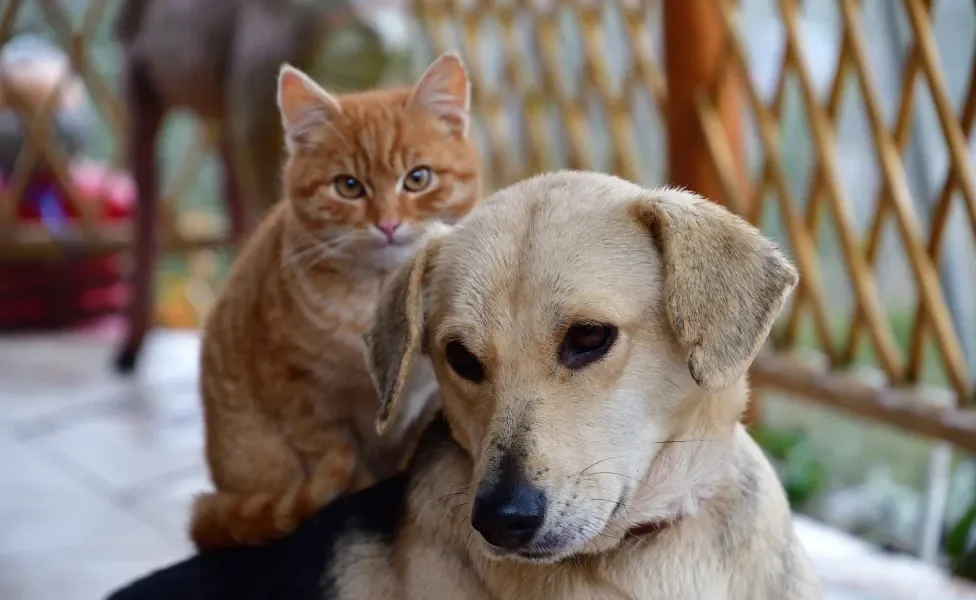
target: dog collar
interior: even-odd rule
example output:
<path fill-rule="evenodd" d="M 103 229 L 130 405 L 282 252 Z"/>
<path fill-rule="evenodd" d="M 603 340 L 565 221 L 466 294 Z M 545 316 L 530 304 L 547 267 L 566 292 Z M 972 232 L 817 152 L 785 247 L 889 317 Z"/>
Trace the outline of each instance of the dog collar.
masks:
<path fill-rule="evenodd" d="M 669 520 L 650 522 L 638 525 L 628 530 L 628 536 L 639 537 L 660 532 L 672 526 L 681 520 L 681 514 Z"/>

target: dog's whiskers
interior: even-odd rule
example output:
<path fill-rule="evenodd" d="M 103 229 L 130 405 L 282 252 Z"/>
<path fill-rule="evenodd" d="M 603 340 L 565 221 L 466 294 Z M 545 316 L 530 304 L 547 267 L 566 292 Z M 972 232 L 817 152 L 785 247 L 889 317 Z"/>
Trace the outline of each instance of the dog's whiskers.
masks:
<path fill-rule="evenodd" d="M 456 521 L 454 528 L 454 535 L 457 536 L 460 534 L 461 528 L 467 520 L 470 524 L 470 518 L 466 515 L 460 519 Z M 474 531 L 472 527 L 471 531 Z"/>
<path fill-rule="evenodd" d="M 619 477 L 631 480 L 648 489 L 649 490 L 654 491 L 647 483 L 642 480 L 635 477 L 619 473 L 613 472 L 599 472 L 590 474 L 594 476 L 599 475 L 610 475 Z"/>
<path fill-rule="evenodd" d="M 457 504 L 452 508 L 449 511 L 442 520 L 440 524 L 437 529 L 438 533 L 440 532 L 443 527 L 445 523 L 449 523 L 452 519 L 455 512 L 459 509 L 470 505 L 470 502 L 462 502 Z M 454 524 L 455 528 L 458 528 L 460 523 L 464 521 L 462 519 Z"/>
<path fill-rule="evenodd" d="M 574 476 L 580 477 L 586 474 L 587 471 L 595 466 L 604 462 L 621 458 L 626 458 L 625 454 L 620 456 L 614 456 L 603 459 L 596 462 L 587 467 Z"/>
<path fill-rule="evenodd" d="M 467 492 L 466 486 L 464 489 L 454 492 L 446 494 L 429 502 L 418 512 L 418 517 L 424 513 L 434 505 L 438 503 L 447 501 L 459 497 L 466 496 Z"/>
<path fill-rule="evenodd" d="M 453 513 L 459 508 L 463 507 L 464 506 L 470 505 L 470 502 L 464 502 L 457 505 L 448 512 L 447 517 L 448 518 L 450 518 Z"/>
<path fill-rule="evenodd" d="M 468 555 L 470 554 L 470 547 L 474 540 L 475 530 L 472 528 L 468 536 L 465 547 L 465 554 Z"/>

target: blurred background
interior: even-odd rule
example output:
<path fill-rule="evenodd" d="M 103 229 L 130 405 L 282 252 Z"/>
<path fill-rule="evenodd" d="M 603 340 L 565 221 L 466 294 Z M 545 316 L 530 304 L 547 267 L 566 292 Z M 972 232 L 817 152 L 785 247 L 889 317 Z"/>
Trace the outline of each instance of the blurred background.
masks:
<path fill-rule="evenodd" d="M 801 269 L 802 283 L 753 369 L 754 400 L 747 418 L 754 435 L 774 460 L 797 514 L 798 527 L 834 599 L 976 598 L 976 461 L 976 197 L 973 122 L 976 105 L 976 4 L 966 0 L 562 0 L 229 0 L 221 4 L 197 0 L 222 26 L 203 46 L 207 60 L 262 61 L 229 42 L 245 20 L 223 17 L 213 10 L 256 11 L 271 40 L 310 35 L 307 69 L 332 92 L 409 84 L 441 50 L 459 49 L 474 81 L 474 133 L 482 147 L 488 191 L 539 171 L 567 167 L 611 172 L 650 185 L 686 185 L 744 215 L 780 243 Z M 118 39 L 116 23 L 126 19 L 121 0 L 5 0 L 0 11 L 0 587 L 0 598 L 98 597 L 119 582 L 188 553 L 183 526 L 191 495 L 207 486 L 196 384 L 197 329 L 216 295 L 242 232 L 235 218 L 245 200 L 227 197 L 228 113 L 178 105 L 168 112 L 156 144 L 160 167 L 158 199 L 139 198 L 131 175 L 134 103 L 124 88 L 126 57 L 135 42 Z M 224 104 L 278 117 L 259 94 L 226 79 Z M 142 22 L 154 35 L 186 40 L 177 20 L 151 12 L 154 0 L 130 1 L 157 17 Z M 193 64 L 193 43 L 173 44 L 173 63 Z M 273 91 L 276 62 L 270 76 L 256 68 L 251 87 Z M 272 165 L 280 159 L 273 146 L 253 159 Z M 145 345 L 137 332 L 152 323 Z"/>

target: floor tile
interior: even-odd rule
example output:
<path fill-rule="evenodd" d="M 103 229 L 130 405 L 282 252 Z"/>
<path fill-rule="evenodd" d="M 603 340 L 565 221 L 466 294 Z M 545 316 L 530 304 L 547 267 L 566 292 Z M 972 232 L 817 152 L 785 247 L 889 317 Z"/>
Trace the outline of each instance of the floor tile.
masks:
<path fill-rule="evenodd" d="M 0 598 L 7 600 L 99 600 L 106 597 L 108 593 L 135 579 L 187 556 L 190 550 L 184 545 L 160 540 L 149 543 L 136 544 L 104 550 L 85 548 L 36 551 L 13 554 L 0 554 Z"/>
<path fill-rule="evenodd" d="M 208 473 L 201 460 L 199 465 L 187 470 L 148 484 L 135 491 L 130 491 L 131 501 L 127 508 L 169 539 L 180 540 L 187 540 L 187 527 L 192 501 L 199 493 L 212 489 Z"/>
<path fill-rule="evenodd" d="M 188 383 L 129 388 L 116 410 L 95 414 L 62 424 L 52 431 L 30 437 L 26 443 L 66 469 L 75 469 L 81 474 L 103 484 L 113 493 L 123 494 L 129 489 L 175 472 L 180 472 L 200 464 L 203 450 L 203 433 L 196 384 Z"/>
<path fill-rule="evenodd" d="M 196 378 L 200 336 L 193 332 L 176 332 L 160 331 L 147 340 L 139 371 L 131 377 L 122 377 L 111 369 L 111 361 L 115 348 L 115 342 L 94 337 L 68 334 L 10 337 L 0 337 L 0 422 L 23 423 L 36 418 L 49 416 L 65 410 L 97 405 L 98 401 L 114 399 L 143 387 L 176 379 L 191 379 Z"/>
<path fill-rule="evenodd" d="M 0 554 L 7 556 L 13 553 L 26 553 L 51 550 L 77 550 L 134 547 L 159 541 L 161 537 L 153 528 L 114 504 L 111 499 L 101 496 L 76 478 L 40 457 L 23 444 L 4 436 L 0 436 L 0 505 Z"/>

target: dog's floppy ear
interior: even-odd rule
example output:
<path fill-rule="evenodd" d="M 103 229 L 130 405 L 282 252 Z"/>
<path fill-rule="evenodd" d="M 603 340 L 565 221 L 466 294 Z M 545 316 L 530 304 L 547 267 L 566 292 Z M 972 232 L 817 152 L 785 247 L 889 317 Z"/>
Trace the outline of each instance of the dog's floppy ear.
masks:
<path fill-rule="evenodd" d="M 440 239 L 434 238 L 421 248 L 410 262 L 397 269 L 386 283 L 381 295 L 372 321 L 363 337 L 369 371 L 380 397 L 380 405 L 376 422 L 377 433 L 384 434 L 396 418 L 396 410 L 405 385 L 410 374 L 415 356 L 421 349 L 424 331 L 424 281 L 427 270 L 440 245 Z"/>
<path fill-rule="evenodd" d="M 716 391 L 728 387 L 743 375 L 758 353 L 786 299 L 798 281 L 798 273 L 772 242 L 744 220 L 720 206 L 690 192 L 667 189 L 649 193 L 635 202 L 633 209 L 637 217 L 650 231 L 663 258 L 664 298 L 667 315 L 679 342 L 690 351 L 688 365 L 692 378 L 705 390 Z"/>

